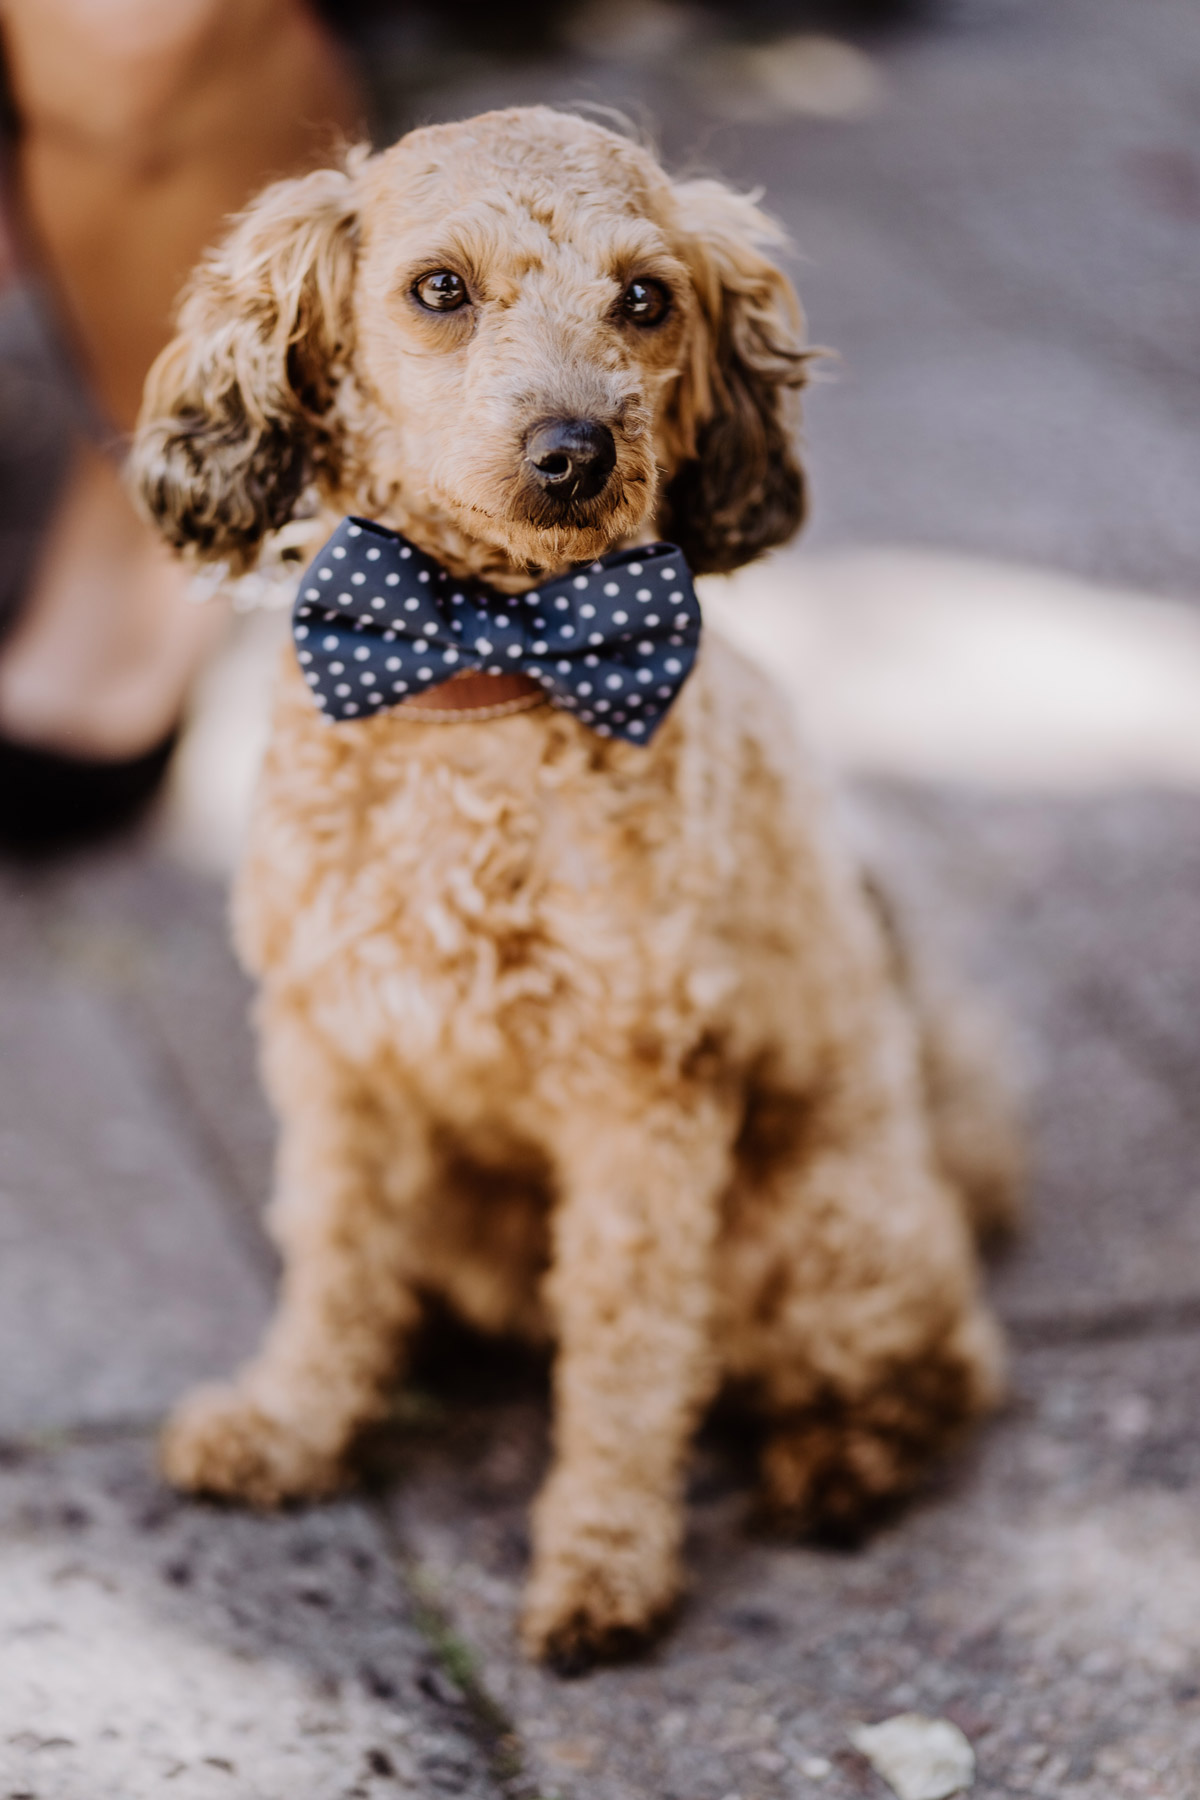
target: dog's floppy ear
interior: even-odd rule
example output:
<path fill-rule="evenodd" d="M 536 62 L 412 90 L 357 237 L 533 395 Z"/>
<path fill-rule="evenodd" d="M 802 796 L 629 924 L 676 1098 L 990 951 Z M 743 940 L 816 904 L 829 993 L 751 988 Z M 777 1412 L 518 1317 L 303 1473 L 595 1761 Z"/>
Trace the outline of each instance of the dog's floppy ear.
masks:
<path fill-rule="evenodd" d="M 171 545 L 205 561 L 223 559 L 236 571 L 252 566 L 263 536 L 287 522 L 303 489 L 312 481 L 336 481 L 341 455 L 336 399 L 351 349 L 350 297 L 357 231 L 354 194 L 365 153 L 352 152 L 343 169 L 325 169 L 271 186 L 236 219 L 228 234 L 203 261 L 182 298 L 175 337 L 150 370 L 128 470 L 140 505 Z"/>
<path fill-rule="evenodd" d="M 804 348 L 802 314 L 791 283 L 763 251 L 780 243 L 784 234 L 759 210 L 753 198 L 736 193 L 713 179 L 697 179 L 674 186 L 679 251 L 691 270 L 700 320 L 671 408 L 668 430 L 675 461 L 667 481 L 663 530 L 682 547 L 694 572 L 724 572 L 738 567 L 794 534 L 805 516 L 805 480 L 797 455 L 798 394 L 812 353 Z"/>

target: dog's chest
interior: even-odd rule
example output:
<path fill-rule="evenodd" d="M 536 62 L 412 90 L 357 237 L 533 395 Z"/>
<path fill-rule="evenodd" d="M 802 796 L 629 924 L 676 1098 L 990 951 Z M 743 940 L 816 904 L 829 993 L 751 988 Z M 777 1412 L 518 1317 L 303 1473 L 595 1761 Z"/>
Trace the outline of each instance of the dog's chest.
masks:
<path fill-rule="evenodd" d="M 269 758 L 251 853 L 239 895 L 240 933 L 250 961 L 269 982 L 298 990 L 321 1029 L 355 1063 L 392 1067 L 466 1114 L 507 1090 L 524 1091 L 557 1058 L 576 1055 L 581 1041 L 617 1049 L 648 1035 L 686 1031 L 713 960 L 703 947 L 713 915 L 710 878 L 665 769 L 651 757 L 599 764 L 572 726 L 567 734 L 535 715 L 493 726 L 408 728 L 376 733 L 353 766 L 344 757 L 327 771 L 332 792 L 309 783 L 303 793 L 282 758 Z"/>

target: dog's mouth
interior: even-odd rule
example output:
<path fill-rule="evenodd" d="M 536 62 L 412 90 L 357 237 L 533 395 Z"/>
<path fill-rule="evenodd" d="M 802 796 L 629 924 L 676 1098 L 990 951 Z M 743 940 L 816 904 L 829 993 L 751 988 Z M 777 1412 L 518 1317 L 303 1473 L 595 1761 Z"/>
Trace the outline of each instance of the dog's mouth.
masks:
<path fill-rule="evenodd" d="M 624 484 L 611 480 L 595 496 L 575 497 L 565 493 L 548 493 L 523 486 L 517 497 L 513 511 L 516 521 L 537 531 L 549 532 L 558 535 L 564 532 L 592 533 L 603 530 L 625 498 Z"/>

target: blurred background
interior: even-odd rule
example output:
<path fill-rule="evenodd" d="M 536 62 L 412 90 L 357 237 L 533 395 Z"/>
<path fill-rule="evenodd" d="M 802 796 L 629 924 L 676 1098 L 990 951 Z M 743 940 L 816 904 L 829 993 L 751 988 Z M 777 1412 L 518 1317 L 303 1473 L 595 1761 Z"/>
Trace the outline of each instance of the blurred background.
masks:
<path fill-rule="evenodd" d="M 188 1381 L 225 1371 L 255 1341 L 273 1277 L 260 1226 L 272 1139 L 223 916 L 285 614 L 248 587 L 198 606 L 122 500 L 118 457 L 179 282 L 220 221 L 269 177 L 322 160 L 333 141 L 530 101 L 615 107 L 658 141 L 668 166 L 757 188 L 791 235 L 790 267 L 824 360 L 804 411 L 814 510 L 803 539 L 734 578 L 704 582 L 705 609 L 788 685 L 807 735 L 846 779 L 847 816 L 931 939 L 970 970 L 1004 1016 L 1031 1120 L 1030 1224 L 991 1282 L 1014 1342 L 1016 1402 L 974 1461 L 859 1561 L 747 1546 L 734 1530 L 730 1480 L 706 1464 L 696 1492 L 698 1598 L 661 1662 L 566 1691 L 514 1667 L 508 1629 L 545 1408 L 456 1397 L 453 1424 L 406 1440 L 406 1483 L 378 1516 L 330 1514 L 329 1556 L 379 1528 L 476 1654 L 543 1795 L 748 1800 L 885 1793 L 845 1746 L 845 1720 L 915 1706 L 956 1718 L 977 1745 L 983 1793 L 1194 1800 L 1200 1731 L 1200 607 L 1200 26 L 1194 0 L 716 0 L 308 7 L 277 0 L 1 0 L 7 88 L 0 352 L 0 946 L 0 1578 L 46 1551 L 26 1601 L 0 1599 L 0 1726 L 77 1744 L 79 1779 L 27 1748 L 22 1792 L 151 1794 L 177 1761 L 182 1800 L 215 1792 L 195 1743 L 232 1762 L 261 1749 L 264 1795 L 340 1794 L 319 1747 L 392 1745 L 389 1706 L 348 1623 L 296 1599 L 289 1526 L 238 1524 L 270 1623 L 245 1623 L 239 1570 L 227 1519 L 180 1514 L 206 1609 L 143 1542 L 152 1423 Z M 66 1511 L 98 1507 L 108 1493 L 94 1607 L 58 1581 Z M 122 1682 L 131 1641 L 168 1618 L 169 1706 Z M 61 1699 L 62 1631 L 94 1693 L 119 1698 L 127 1762 L 79 1697 Z M 269 1667 L 283 1684 L 234 1743 L 235 1697 Z M 187 1686 L 198 1640 L 236 1649 L 228 1676 L 206 1663 L 203 1708 Z M 44 1653 L 26 1627 L 56 1620 Z"/>

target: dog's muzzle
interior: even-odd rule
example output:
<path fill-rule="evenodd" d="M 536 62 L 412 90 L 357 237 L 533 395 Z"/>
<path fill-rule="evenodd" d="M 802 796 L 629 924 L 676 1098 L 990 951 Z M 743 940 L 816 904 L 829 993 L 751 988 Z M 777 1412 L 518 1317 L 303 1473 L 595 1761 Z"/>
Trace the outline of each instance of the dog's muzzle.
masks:
<path fill-rule="evenodd" d="M 616 464 L 616 448 L 612 430 L 597 421 L 575 418 L 547 420 L 531 428 L 525 440 L 525 457 L 529 479 L 543 493 L 567 506 L 594 498 L 605 486 Z"/>

